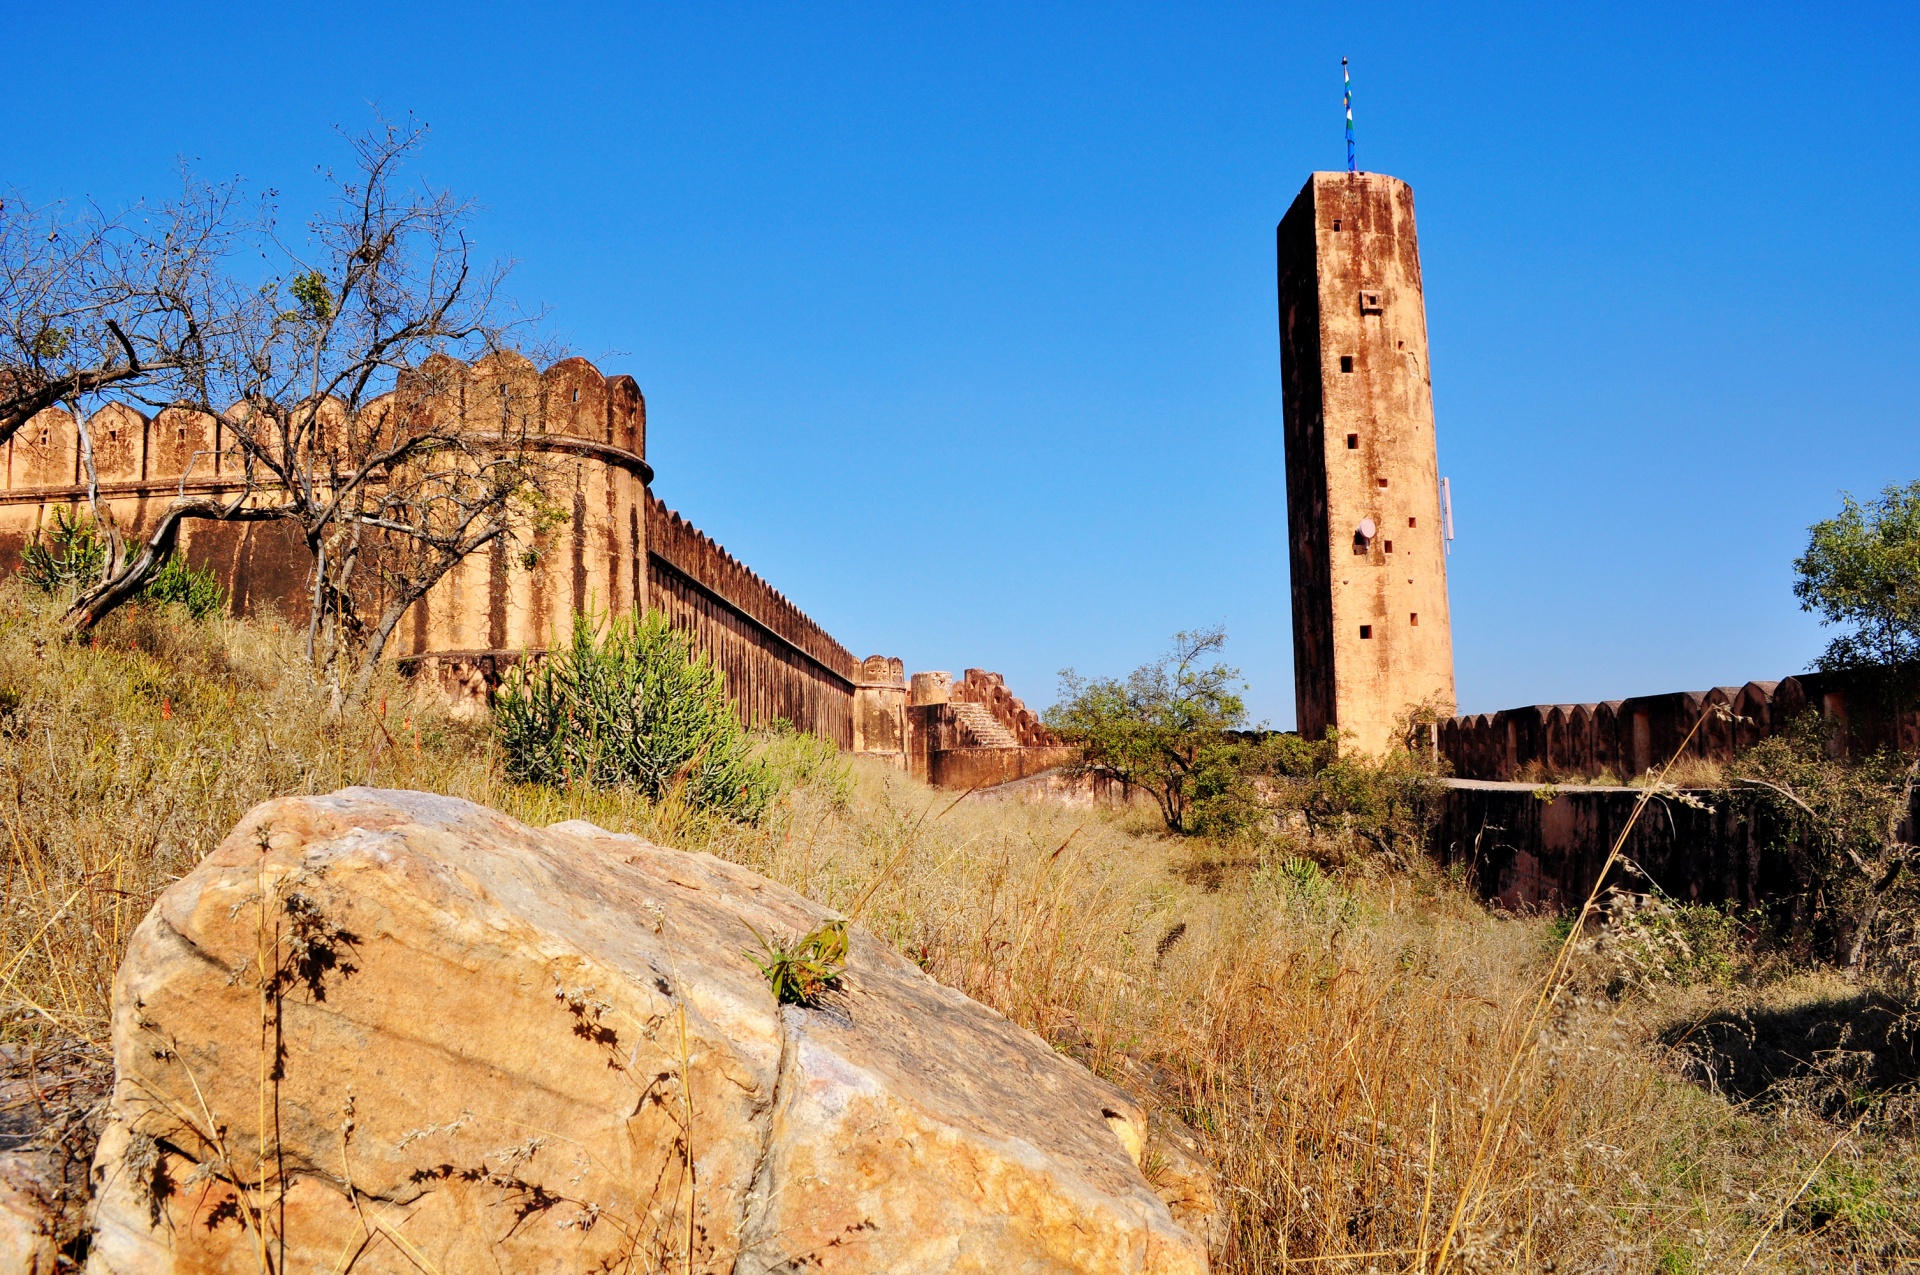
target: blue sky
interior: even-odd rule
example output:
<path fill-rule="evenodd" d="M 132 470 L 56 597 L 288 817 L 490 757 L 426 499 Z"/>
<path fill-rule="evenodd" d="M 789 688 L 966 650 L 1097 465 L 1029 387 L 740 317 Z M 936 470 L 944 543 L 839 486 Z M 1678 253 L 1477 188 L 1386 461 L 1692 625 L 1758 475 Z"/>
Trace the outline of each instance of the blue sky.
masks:
<path fill-rule="evenodd" d="M 343 157 L 332 127 L 412 110 L 434 130 L 421 172 L 483 202 L 482 247 L 517 259 L 516 294 L 551 306 L 557 329 L 606 370 L 631 372 L 647 394 L 656 492 L 770 579 L 857 653 L 899 654 L 911 668 L 993 667 L 1036 706 L 1052 701 L 1056 669 L 1123 673 L 1183 628 L 1224 622 L 1257 718 L 1293 722 L 1272 231 L 1310 170 L 1342 167 L 1339 57 L 1353 58 L 1360 164 L 1414 185 L 1426 278 L 1441 462 L 1456 495 L 1451 595 L 1462 711 L 1737 683 L 1803 669 L 1824 638 L 1791 598 L 1791 559 L 1839 496 L 1920 477 L 1920 190 L 1915 11 L 1889 6 L 842 6 L 154 5 L 12 6 L 0 12 L 0 43 L 18 52 L 0 108 L 0 184 L 115 203 L 166 190 L 175 157 L 279 191 L 289 214 L 317 198 L 314 167 Z"/>

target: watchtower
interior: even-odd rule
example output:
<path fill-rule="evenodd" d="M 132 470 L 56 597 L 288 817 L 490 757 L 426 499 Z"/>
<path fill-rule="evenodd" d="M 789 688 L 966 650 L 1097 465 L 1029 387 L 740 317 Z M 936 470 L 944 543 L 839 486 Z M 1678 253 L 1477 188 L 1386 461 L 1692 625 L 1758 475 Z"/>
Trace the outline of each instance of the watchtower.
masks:
<path fill-rule="evenodd" d="M 1276 229 L 1297 715 L 1300 733 L 1316 740 L 1337 727 L 1354 747 L 1376 755 L 1391 743 L 1397 718 L 1413 705 L 1436 704 L 1450 714 L 1454 691 L 1445 555 L 1424 305 L 1411 188 L 1396 178 L 1374 173 L 1313 173 Z"/>

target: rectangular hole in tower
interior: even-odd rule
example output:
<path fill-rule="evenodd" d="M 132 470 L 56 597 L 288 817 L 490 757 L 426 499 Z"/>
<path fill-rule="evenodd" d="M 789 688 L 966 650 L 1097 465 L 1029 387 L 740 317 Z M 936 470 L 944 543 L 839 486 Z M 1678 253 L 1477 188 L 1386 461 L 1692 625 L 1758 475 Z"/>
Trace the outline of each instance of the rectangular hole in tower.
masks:
<path fill-rule="evenodd" d="M 1409 528 L 1417 528 L 1417 516 L 1410 516 L 1408 519 L 1408 524 Z"/>
<path fill-rule="evenodd" d="M 1340 369 L 1342 373 L 1351 373 L 1353 370 L 1353 356 L 1340 356 Z"/>
<path fill-rule="evenodd" d="M 1348 449 L 1353 450 L 1358 448 L 1359 444 L 1359 435 L 1356 433 L 1349 433 L 1346 437 L 1346 445 Z"/>
<path fill-rule="evenodd" d="M 1332 224 L 1333 231 L 1338 232 L 1341 228 L 1341 219 L 1335 219 Z"/>
<path fill-rule="evenodd" d="M 1377 481 L 1379 487 L 1384 488 L 1388 487 L 1390 481 L 1386 478 L 1381 476 Z"/>
<path fill-rule="evenodd" d="M 1393 543 L 1391 540 L 1383 541 L 1383 548 L 1385 553 L 1390 554 L 1393 552 Z"/>
<path fill-rule="evenodd" d="M 1417 627 L 1419 624 L 1419 617 L 1417 613 L 1410 613 L 1410 626 Z"/>
<path fill-rule="evenodd" d="M 1372 638 L 1372 626 L 1368 625 L 1360 625 L 1359 630 L 1360 638 L 1364 640 Z"/>

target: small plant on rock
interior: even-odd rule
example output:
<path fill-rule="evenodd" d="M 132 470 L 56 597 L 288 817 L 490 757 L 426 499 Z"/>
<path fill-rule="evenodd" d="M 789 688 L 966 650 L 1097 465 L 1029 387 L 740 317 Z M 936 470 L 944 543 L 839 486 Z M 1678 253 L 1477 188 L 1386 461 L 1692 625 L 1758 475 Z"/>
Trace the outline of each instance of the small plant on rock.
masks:
<path fill-rule="evenodd" d="M 755 936 L 762 945 L 762 955 L 748 954 L 767 981 L 778 1003 L 811 1006 L 821 993 L 832 988 L 844 971 L 849 945 L 846 919 L 828 920 L 805 935 L 782 942 L 773 941 L 755 931 Z"/>

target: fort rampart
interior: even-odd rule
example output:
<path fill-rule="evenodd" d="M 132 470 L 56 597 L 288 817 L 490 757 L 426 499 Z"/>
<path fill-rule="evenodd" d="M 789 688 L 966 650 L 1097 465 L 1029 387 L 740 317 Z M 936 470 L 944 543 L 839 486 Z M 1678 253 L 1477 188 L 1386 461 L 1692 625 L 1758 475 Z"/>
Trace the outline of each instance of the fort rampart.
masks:
<path fill-rule="evenodd" d="M 1807 672 L 1780 680 L 1583 704 L 1533 705 L 1499 712 L 1455 717 L 1439 725 L 1437 745 L 1457 778 L 1487 781 L 1534 781 L 1625 780 L 1666 762 L 1687 742 L 1683 757 L 1724 763 L 1812 708 L 1834 723 L 1836 746 L 1850 753 L 1869 752 L 1881 746 L 1920 749 L 1920 712 L 1907 712 L 1892 720 L 1870 708 L 1872 700 L 1855 678 Z"/>
<path fill-rule="evenodd" d="M 666 612 L 677 627 L 688 628 L 725 673 L 742 718 L 752 726 L 783 719 L 848 748 L 854 747 L 853 702 L 858 665 L 852 654 L 772 587 L 656 498 L 649 497 L 647 506 L 648 606 Z"/>
<path fill-rule="evenodd" d="M 1883 747 L 1920 748 L 1920 711 L 1891 715 L 1876 709 L 1871 687 L 1855 677 L 1810 673 L 1771 681 L 1586 704 L 1542 705 L 1454 718 L 1440 725 L 1436 743 L 1451 770 L 1430 845 L 1437 859 L 1463 868 L 1484 894 L 1517 909 L 1559 910 L 1584 900 L 1644 791 L 1621 783 L 1678 757 L 1683 761 L 1726 763 L 1810 711 L 1821 715 L 1834 753 L 1857 756 Z M 1661 797 L 1632 827 L 1621 849 L 1631 871 L 1678 900 L 1799 909 L 1797 859 L 1805 852 L 1762 804 L 1720 789 L 1696 792 L 1690 802 Z M 1902 837 L 1920 826 L 1920 794 L 1916 794 Z"/>
<path fill-rule="evenodd" d="M 403 615 L 389 650 L 402 666 L 469 706 L 484 702 L 509 667 L 565 638 L 577 613 L 603 618 L 638 608 L 664 611 L 721 670 L 742 721 L 755 727 L 782 720 L 854 751 L 869 752 L 932 782 L 964 787 L 1026 776 L 1069 755 L 996 675 L 973 669 L 957 685 L 945 674 L 928 675 L 949 691 L 910 705 L 903 662 L 876 655 L 862 662 L 782 594 L 653 494 L 644 397 L 631 377 L 604 375 L 587 360 L 571 357 L 541 371 L 517 353 L 499 352 L 469 365 L 437 358 L 362 410 L 374 429 L 393 419 L 394 408 L 456 418 L 483 437 L 497 433 L 541 456 L 555 516 L 518 547 L 501 540 L 462 561 Z M 246 491 L 233 410 L 221 415 L 169 408 L 150 416 L 125 404 L 109 404 L 84 422 L 94 473 L 86 473 L 81 423 L 63 409 L 43 411 L 5 445 L 0 493 L 0 573 L 18 570 L 25 547 L 57 516 L 90 517 L 89 478 L 96 478 L 100 512 L 130 539 L 144 535 L 176 496 L 241 497 Z M 195 520 L 183 524 L 178 548 L 190 566 L 215 573 L 237 613 L 306 626 L 313 588 L 312 555 L 292 523 Z M 330 408 L 318 447 L 345 417 Z"/>

